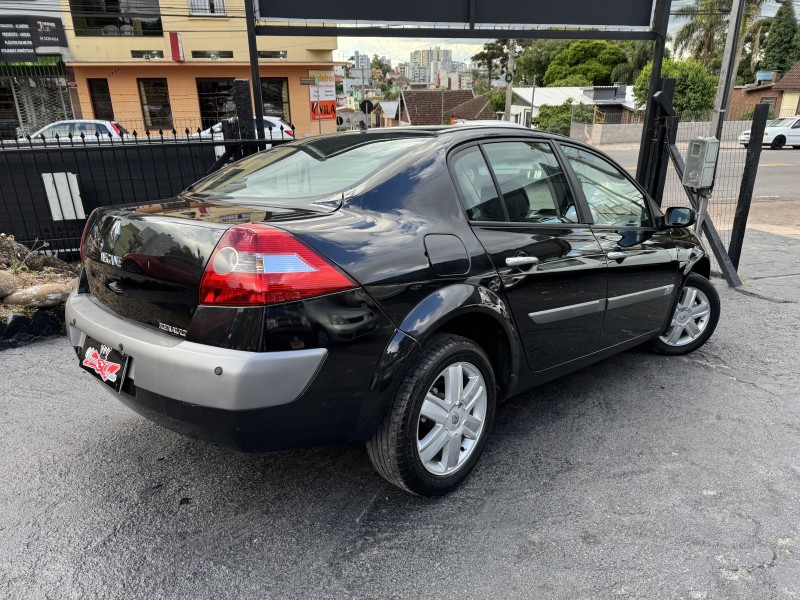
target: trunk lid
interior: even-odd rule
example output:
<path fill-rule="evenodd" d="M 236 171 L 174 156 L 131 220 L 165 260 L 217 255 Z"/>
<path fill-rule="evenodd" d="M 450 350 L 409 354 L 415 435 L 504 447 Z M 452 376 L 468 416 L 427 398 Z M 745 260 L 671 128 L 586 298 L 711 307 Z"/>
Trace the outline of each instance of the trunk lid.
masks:
<path fill-rule="evenodd" d="M 101 303 L 119 316 L 175 334 L 184 336 L 198 304 L 199 288 L 207 262 L 218 242 L 227 229 L 236 224 L 282 222 L 325 215 L 332 209 L 328 206 L 313 210 L 283 206 L 271 207 L 241 203 L 203 201 L 186 196 L 172 201 L 147 205 L 98 209 L 90 218 L 83 246 L 84 271 L 91 294 Z"/>

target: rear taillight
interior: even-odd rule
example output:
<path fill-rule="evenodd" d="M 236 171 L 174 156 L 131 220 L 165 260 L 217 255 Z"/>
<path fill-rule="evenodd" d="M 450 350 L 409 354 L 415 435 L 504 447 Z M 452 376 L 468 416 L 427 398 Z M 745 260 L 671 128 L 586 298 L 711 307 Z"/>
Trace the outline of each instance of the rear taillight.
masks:
<path fill-rule="evenodd" d="M 238 225 L 227 230 L 217 245 L 206 267 L 200 286 L 199 304 L 211 305 L 242 306 L 272 304 L 296 300 L 354 288 L 356 284 L 319 255 L 290 234 L 266 225 Z"/>
<path fill-rule="evenodd" d="M 287 135 L 293 137 L 293 131 L 290 129 L 285 129 L 284 132 Z"/>
<path fill-rule="evenodd" d="M 110 123 L 111 126 L 117 135 L 121 137 L 121 135 L 120 130 L 116 124 L 112 122 L 113 123 Z"/>

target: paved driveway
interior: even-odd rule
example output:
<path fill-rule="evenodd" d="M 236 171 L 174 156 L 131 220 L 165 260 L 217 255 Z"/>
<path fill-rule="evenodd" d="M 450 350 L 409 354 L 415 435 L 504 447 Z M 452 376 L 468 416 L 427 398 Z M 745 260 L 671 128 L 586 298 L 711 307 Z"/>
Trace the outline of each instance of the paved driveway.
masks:
<path fill-rule="evenodd" d="M 432 501 L 399 493 L 373 473 L 362 447 L 343 447 L 246 456 L 187 439 L 154 426 L 110 399 L 78 368 L 64 338 L 0 354 L 0 598 L 608 598 L 792 598 L 800 594 L 800 399 L 799 304 L 771 302 L 721 288 L 725 312 L 717 334 L 703 351 L 686 358 L 665 358 L 635 349 L 505 404 L 485 455 L 469 481 L 452 496 Z"/>

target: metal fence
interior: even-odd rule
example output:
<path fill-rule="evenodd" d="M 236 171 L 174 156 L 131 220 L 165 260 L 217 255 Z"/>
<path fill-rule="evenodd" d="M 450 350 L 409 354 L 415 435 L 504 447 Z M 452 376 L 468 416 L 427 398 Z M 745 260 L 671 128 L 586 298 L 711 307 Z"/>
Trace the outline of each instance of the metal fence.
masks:
<path fill-rule="evenodd" d="M 69 136 L 64 138 L 0 141 L 0 232 L 13 235 L 21 243 L 39 247 L 46 241 L 47 251 L 72 259 L 77 252 L 86 217 L 97 207 L 162 200 L 174 196 L 193 183 L 232 160 L 292 140 L 278 136 L 267 140 L 226 140 L 186 130 L 181 135 L 176 131 L 146 132 L 144 136 L 130 135 L 121 139 L 97 136 Z"/>

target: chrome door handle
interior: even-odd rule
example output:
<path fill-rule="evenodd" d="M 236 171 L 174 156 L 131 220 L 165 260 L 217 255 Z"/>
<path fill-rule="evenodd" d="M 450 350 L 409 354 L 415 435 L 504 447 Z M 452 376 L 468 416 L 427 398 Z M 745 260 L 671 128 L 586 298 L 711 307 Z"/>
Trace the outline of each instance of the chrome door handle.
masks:
<path fill-rule="evenodd" d="M 607 257 L 612 260 L 622 260 L 626 258 L 627 257 L 627 253 L 623 252 L 619 252 L 613 251 L 607 253 Z"/>
<path fill-rule="evenodd" d="M 534 256 L 516 256 L 512 257 L 507 257 L 505 260 L 506 265 L 510 267 L 529 266 L 535 266 L 540 262 L 538 258 Z"/>

